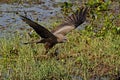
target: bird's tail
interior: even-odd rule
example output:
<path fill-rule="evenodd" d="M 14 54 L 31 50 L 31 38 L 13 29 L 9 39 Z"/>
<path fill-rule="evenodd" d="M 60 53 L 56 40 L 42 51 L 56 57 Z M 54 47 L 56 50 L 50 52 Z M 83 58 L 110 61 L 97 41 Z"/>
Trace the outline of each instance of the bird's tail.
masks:
<path fill-rule="evenodd" d="M 85 9 L 83 7 L 80 11 L 78 10 L 74 13 L 76 14 L 73 14 L 66 19 L 65 22 L 70 23 L 74 25 L 75 25 L 75 27 L 79 26 L 81 24 L 86 20 L 86 16 L 88 8 L 87 6 Z"/>

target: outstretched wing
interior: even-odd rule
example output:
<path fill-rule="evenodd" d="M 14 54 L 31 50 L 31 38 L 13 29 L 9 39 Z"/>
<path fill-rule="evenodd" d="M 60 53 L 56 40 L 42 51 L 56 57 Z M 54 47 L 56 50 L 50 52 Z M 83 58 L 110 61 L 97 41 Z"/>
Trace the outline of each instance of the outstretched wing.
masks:
<path fill-rule="evenodd" d="M 54 34 L 60 34 L 65 35 L 72 30 L 76 28 L 80 25 L 86 20 L 86 15 L 88 7 L 87 9 L 87 6 L 84 10 L 83 8 L 79 11 L 78 9 L 75 14 L 73 14 L 67 18 L 66 19 L 66 20 L 55 29 L 52 31 L 50 31 Z"/>
<path fill-rule="evenodd" d="M 51 32 L 42 26 L 35 22 L 24 16 L 20 15 L 19 15 L 23 21 L 24 21 L 31 27 L 35 30 L 37 34 L 41 36 L 42 38 L 46 38 L 55 37 Z"/>

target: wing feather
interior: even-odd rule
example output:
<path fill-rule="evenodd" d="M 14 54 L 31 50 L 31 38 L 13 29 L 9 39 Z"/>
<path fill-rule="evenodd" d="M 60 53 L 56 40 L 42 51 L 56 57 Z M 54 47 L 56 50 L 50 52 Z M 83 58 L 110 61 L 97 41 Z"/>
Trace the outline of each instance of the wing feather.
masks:
<path fill-rule="evenodd" d="M 43 38 L 46 38 L 55 37 L 51 32 L 44 27 L 35 22 L 24 16 L 20 15 L 19 15 L 23 21 L 24 21 L 31 27 L 35 30 L 37 34 Z"/>
<path fill-rule="evenodd" d="M 75 14 L 73 14 L 67 18 L 66 19 L 63 23 L 56 27 L 57 28 L 51 31 L 53 34 L 60 34 L 65 35 L 72 30 L 76 28 L 83 23 L 86 19 L 87 9 L 88 9 L 86 6 L 85 10 L 83 7 L 80 11 L 78 9 Z"/>

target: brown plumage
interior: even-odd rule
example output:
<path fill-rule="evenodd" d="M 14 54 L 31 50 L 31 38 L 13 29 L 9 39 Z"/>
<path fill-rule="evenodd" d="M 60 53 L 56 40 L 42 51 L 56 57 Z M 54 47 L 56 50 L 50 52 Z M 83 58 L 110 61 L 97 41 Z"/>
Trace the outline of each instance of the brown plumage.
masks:
<path fill-rule="evenodd" d="M 62 43 L 66 42 L 67 39 L 66 39 L 65 35 L 71 31 L 72 30 L 76 28 L 83 23 L 86 19 L 87 8 L 83 9 L 83 8 L 79 11 L 78 9 L 75 14 L 73 14 L 67 18 L 66 19 L 63 23 L 58 26 L 53 30 L 51 32 L 47 29 L 39 24 L 31 20 L 24 16 L 20 15 L 21 19 L 26 22 L 29 26 L 33 28 L 36 32 L 42 39 L 37 41 L 25 43 L 25 44 L 34 43 L 43 43 L 45 44 L 46 52 L 56 44 L 58 43 Z"/>

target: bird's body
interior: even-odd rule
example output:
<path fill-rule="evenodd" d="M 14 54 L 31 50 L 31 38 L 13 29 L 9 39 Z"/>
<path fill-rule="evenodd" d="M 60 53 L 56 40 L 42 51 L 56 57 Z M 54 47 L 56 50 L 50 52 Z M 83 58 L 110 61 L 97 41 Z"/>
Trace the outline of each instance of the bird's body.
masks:
<path fill-rule="evenodd" d="M 73 14 L 66 19 L 63 23 L 59 25 L 53 30 L 51 32 L 44 27 L 33 21 L 24 16 L 20 15 L 21 19 L 26 22 L 29 26 L 33 28 L 36 32 L 42 39 L 37 41 L 31 42 L 26 43 L 26 44 L 33 43 L 44 43 L 45 45 L 46 51 L 47 51 L 51 48 L 56 44 L 59 43 L 63 43 L 67 41 L 67 39 L 65 35 L 71 31 L 76 28 L 86 20 L 86 18 L 87 8 L 83 9 L 83 7 L 80 11 L 76 11 L 76 12 L 77 13 Z"/>

